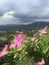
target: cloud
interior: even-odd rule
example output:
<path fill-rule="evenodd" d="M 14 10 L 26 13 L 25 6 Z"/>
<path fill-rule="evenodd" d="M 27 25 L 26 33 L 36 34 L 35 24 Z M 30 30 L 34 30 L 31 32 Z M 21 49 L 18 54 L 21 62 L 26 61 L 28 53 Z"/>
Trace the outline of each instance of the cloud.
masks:
<path fill-rule="evenodd" d="M 43 15 L 44 16 L 45 16 L 49 15 L 49 7 L 45 7 L 42 13 Z"/>
<path fill-rule="evenodd" d="M 35 22 L 42 22 L 40 21 L 45 22 L 49 22 L 49 19 L 36 19 Z"/>
<path fill-rule="evenodd" d="M 19 22 L 19 19 L 14 17 L 13 14 L 16 12 L 14 11 L 8 11 L 10 12 L 6 12 L 3 16 L 0 17 L 0 25 L 10 24 L 14 24 Z"/>
<path fill-rule="evenodd" d="M 17 24 L 30 24 L 30 23 L 33 23 L 29 21 L 29 22 L 21 22 L 21 18 L 18 18 L 18 17 L 14 17 L 15 11 L 9 11 L 5 13 L 3 16 L 0 17 L 0 25 L 6 25 L 6 24 L 16 24 L 17 25 Z M 21 23 L 20 22 L 21 22 Z"/>
<path fill-rule="evenodd" d="M 47 18 L 48 17 L 49 19 L 49 0 L 1 0 L 0 3 L 0 24 L 28 24 L 33 22 L 37 19 L 44 19 L 44 17 Z"/>
<path fill-rule="evenodd" d="M 10 12 L 6 12 L 1 18 L 5 19 L 9 19 L 14 18 L 13 15 L 15 12 L 13 11 L 8 11 Z"/>
<path fill-rule="evenodd" d="M 40 8 L 41 4 L 40 0 L 6 0 L 2 1 L 4 0 L 0 1 L 0 6 L 1 4 L 0 8 L 0 12 L 1 11 L 5 13 L 7 11 L 15 10 L 17 15 L 19 14 L 20 15 L 28 15 L 29 14 L 30 16 L 32 12 L 32 15 L 35 15 L 36 10 L 37 10 Z M 38 12 L 39 11 L 37 11 L 37 12 Z M 36 14 L 37 14 L 37 13 L 36 12 Z"/>

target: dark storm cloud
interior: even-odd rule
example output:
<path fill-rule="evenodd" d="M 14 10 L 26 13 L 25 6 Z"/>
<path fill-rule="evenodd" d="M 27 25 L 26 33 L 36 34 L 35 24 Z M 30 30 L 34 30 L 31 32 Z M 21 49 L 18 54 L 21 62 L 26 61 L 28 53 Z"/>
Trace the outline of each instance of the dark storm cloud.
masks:
<path fill-rule="evenodd" d="M 49 17 L 49 0 L 1 0 L 0 3 L 0 20 L 1 20 L 0 24 L 3 24 L 4 21 L 4 24 L 15 23 L 15 24 L 24 23 L 25 21 L 25 23 L 29 22 L 27 23 L 32 22 L 36 19 L 44 18 L 45 16 L 45 18 Z M 11 14 L 11 12 L 12 12 L 12 13 Z M 10 21 L 11 21 L 11 22 L 10 23 Z"/>

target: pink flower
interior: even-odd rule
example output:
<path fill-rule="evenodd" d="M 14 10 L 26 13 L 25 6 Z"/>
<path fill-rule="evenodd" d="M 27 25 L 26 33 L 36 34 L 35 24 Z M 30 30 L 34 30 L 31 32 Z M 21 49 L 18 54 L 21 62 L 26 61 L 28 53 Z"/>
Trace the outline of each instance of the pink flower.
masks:
<path fill-rule="evenodd" d="M 31 40 L 33 43 L 36 39 L 35 35 L 34 38 L 33 36 Z"/>
<path fill-rule="evenodd" d="M 14 43 L 10 45 L 10 50 L 11 48 L 15 49 L 16 45 L 16 43 L 15 45 Z"/>
<path fill-rule="evenodd" d="M 3 49 L 0 53 L 0 57 L 5 56 L 3 55 L 7 54 L 8 50 L 7 52 L 8 48 L 8 45 L 4 45 Z"/>
<path fill-rule="evenodd" d="M 48 27 L 47 25 L 44 29 L 39 30 L 39 35 L 41 36 L 45 33 L 47 33 L 46 30 Z"/>
<path fill-rule="evenodd" d="M 36 65 L 44 65 L 46 63 L 43 61 L 39 62 L 37 62 Z"/>
<path fill-rule="evenodd" d="M 17 34 L 15 37 L 15 39 L 19 39 L 23 37 L 23 34 L 19 33 L 21 34 Z"/>
<path fill-rule="evenodd" d="M 15 46 L 20 47 L 21 46 L 21 42 L 22 42 L 24 38 L 23 34 L 20 34 L 16 35 L 16 36 L 14 40 L 14 43 L 10 45 L 10 49 L 11 48 L 15 49 L 17 47 Z"/>

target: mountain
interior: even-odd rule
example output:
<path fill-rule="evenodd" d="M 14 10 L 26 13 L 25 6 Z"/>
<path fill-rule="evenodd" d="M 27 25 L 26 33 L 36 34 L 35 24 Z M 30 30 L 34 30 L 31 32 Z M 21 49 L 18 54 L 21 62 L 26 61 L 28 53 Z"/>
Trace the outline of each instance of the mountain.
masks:
<path fill-rule="evenodd" d="M 48 26 L 49 28 L 49 22 L 48 22 L 38 21 L 40 22 L 35 22 L 27 26 L 31 27 L 30 28 L 30 29 L 34 28 L 32 29 L 40 29 L 46 26 Z"/>
<path fill-rule="evenodd" d="M 13 25 L 15 24 L 4 25 L 0 25 L 0 31 L 11 30 L 22 30 L 26 29 L 30 30 L 35 29 L 39 29 L 45 27 L 47 25 L 49 28 L 49 22 L 45 22 L 39 21 L 40 22 L 35 22 L 31 24 L 27 25 L 15 25 L 17 24 Z"/>

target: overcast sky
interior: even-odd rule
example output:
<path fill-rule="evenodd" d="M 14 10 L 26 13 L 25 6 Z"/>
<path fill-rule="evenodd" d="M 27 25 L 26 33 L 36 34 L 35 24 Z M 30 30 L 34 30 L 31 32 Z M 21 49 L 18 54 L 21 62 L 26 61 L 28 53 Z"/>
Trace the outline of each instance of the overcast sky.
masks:
<path fill-rule="evenodd" d="M 44 20 L 49 21 L 49 0 L 1 0 L 0 3 L 0 25 L 7 24 L 29 24 L 36 21 L 41 21 L 39 20 L 43 21 L 42 20 L 44 21 L 46 21 Z"/>

